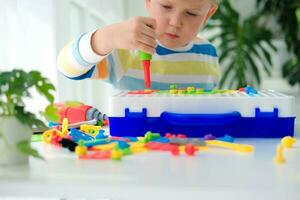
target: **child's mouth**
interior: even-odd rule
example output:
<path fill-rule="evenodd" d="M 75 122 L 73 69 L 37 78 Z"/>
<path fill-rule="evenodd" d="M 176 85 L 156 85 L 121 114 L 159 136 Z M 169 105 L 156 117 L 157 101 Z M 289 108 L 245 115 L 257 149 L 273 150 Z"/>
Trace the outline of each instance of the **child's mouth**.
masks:
<path fill-rule="evenodd" d="M 165 34 L 168 38 L 175 39 L 179 37 L 178 35 L 173 34 L 169 33 L 165 33 Z"/>

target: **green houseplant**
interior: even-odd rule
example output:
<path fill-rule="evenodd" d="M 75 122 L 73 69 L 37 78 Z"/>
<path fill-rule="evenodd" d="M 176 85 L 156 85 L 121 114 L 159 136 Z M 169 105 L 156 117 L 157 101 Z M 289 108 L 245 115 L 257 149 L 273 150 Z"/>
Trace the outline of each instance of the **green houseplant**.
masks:
<path fill-rule="evenodd" d="M 276 51 L 275 47 L 272 43 L 272 34 L 264 25 L 259 23 L 262 13 L 258 11 L 251 16 L 244 19 L 242 19 L 240 15 L 231 5 L 229 0 L 223 0 L 217 12 L 213 17 L 211 21 L 208 25 L 209 29 L 219 30 L 208 39 L 217 44 L 219 55 L 219 60 L 223 73 L 220 83 L 220 87 L 224 87 L 225 85 L 231 88 L 238 88 L 243 87 L 248 84 L 253 85 L 259 85 L 261 81 L 260 69 L 262 69 L 269 75 L 271 74 L 272 60 L 271 61 L 270 49 Z"/>
<path fill-rule="evenodd" d="M 286 1 L 278 0 L 257 0 L 257 7 L 264 12 L 267 17 L 275 17 L 280 27 L 280 32 L 282 33 L 286 43 L 288 50 L 292 55 L 285 63 L 282 68 L 283 75 L 289 82 L 291 86 L 298 84 L 300 85 L 300 0 L 284 0 Z"/>
<path fill-rule="evenodd" d="M 32 128 L 40 128 L 45 126 L 43 122 L 33 113 L 26 111 L 26 107 L 24 101 L 27 98 L 32 97 L 32 88 L 34 88 L 51 103 L 46 109 L 44 114 L 49 118 L 53 118 L 54 116 L 53 106 L 51 106 L 54 100 L 53 94 L 51 94 L 56 88 L 50 83 L 48 79 L 44 77 L 37 71 L 26 72 L 22 70 L 14 70 L 10 71 L 0 72 L 0 163 L 6 165 L 28 162 L 28 155 L 41 158 L 37 151 L 31 148 L 30 144 L 32 132 Z"/>

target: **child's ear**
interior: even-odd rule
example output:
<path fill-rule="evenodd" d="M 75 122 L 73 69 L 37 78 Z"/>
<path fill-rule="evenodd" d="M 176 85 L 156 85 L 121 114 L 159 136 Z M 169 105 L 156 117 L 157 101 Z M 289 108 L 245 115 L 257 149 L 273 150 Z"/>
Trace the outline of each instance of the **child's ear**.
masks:
<path fill-rule="evenodd" d="M 217 6 L 212 6 L 208 12 L 206 17 L 205 22 L 213 15 L 214 15 L 218 8 Z"/>

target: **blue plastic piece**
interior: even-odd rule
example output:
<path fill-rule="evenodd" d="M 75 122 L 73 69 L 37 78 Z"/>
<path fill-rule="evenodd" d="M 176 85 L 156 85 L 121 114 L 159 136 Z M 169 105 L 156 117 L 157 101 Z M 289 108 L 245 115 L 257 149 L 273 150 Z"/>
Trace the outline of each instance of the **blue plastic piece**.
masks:
<path fill-rule="evenodd" d="M 125 139 L 129 139 L 131 143 L 132 142 L 137 142 L 139 140 L 135 137 L 124 137 Z"/>
<path fill-rule="evenodd" d="M 55 127 L 61 125 L 60 123 L 51 122 L 51 120 L 48 124 L 49 129 L 50 128 Z"/>
<path fill-rule="evenodd" d="M 233 137 L 229 135 L 225 135 L 224 137 L 218 138 L 217 139 L 217 140 L 227 142 L 233 143 L 234 142 L 234 138 Z"/>
<path fill-rule="evenodd" d="M 96 135 L 95 139 L 103 139 L 108 138 L 108 136 L 103 134 L 106 132 L 103 130 L 99 130 L 98 134 Z"/>
<path fill-rule="evenodd" d="M 86 141 L 84 142 L 84 146 L 89 147 L 91 147 L 99 145 L 108 144 L 114 141 L 110 140 L 102 139 L 97 139 L 99 140 Z"/>
<path fill-rule="evenodd" d="M 83 132 L 82 132 L 75 128 L 71 128 L 69 135 L 70 136 L 71 136 L 73 141 L 77 143 L 78 142 L 81 140 L 87 141 L 94 140 L 94 138 L 92 136 L 88 135 Z"/>
<path fill-rule="evenodd" d="M 170 143 L 170 140 L 169 139 L 164 137 L 160 137 L 160 138 L 152 140 L 153 142 L 164 143 Z"/>
<path fill-rule="evenodd" d="M 122 141 L 118 141 L 118 148 L 121 149 L 125 149 L 130 147 L 130 145 L 126 142 Z"/>
<path fill-rule="evenodd" d="M 121 137 L 129 136 L 133 137 L 142 136 L 149 131 L 164 135 L 165 133 L 180 134 L 184 134 L 188 137 L 202 137 L 207 134 L 212 134 L 217 137 L 222 137 L 227 134 L 229 134 L 233 137 L 247 137 L 270 138 L 280 138 L 286 136 L 294 136 L 294 125 L 295 117 L 278 117 L 278 109 L 276 108 L 271 112 L 261 112 L 259 108 L 255 108 L 255 117 L 242 117 L 239 112 L 235 112 L 220 114 L 179 114 L 167 112 L 163 112 L 159 117 L 147 117 L 147 109 L 145 108 L 140 112 L 130 112 L 128 108 L 125 111 L 125 117 L 109 117 L 110 125 L 110 134 L 114 136 L 123 136 Z"/>
<path fill-rule="evenodd" d="M 245 88 L 245 92 L 248 94 L 257 94 L 258 93 L 257 90 L 256 90 L 253 88 L 249 86 L 246 86 Z"/>

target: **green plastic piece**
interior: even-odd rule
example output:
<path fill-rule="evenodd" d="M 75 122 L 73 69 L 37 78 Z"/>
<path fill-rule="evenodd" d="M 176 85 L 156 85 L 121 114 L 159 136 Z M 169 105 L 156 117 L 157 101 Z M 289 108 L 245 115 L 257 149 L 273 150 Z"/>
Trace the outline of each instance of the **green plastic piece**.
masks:
<path fill-rule="evenodd" d="M 152 59 L 152 55 L 144 52 L 143 51 L 139 51 L 139 58 L 141 61 L 146 60 L 151 60 Z"/>
<path fill-rule="evenodd" d="M 177 89 L 177 85 L 176 84 L 172 84 L 171 86 L 170 84 L 170 89 Z"/>
<path fill-rule="evenodd" d="M 161 137 L 159 133 L 153 133 L 150 131 L 149 131 L 145 134 L 144 138 L 145 136 L 145 141 L 146 143 L 156 139 L 159 139 Z"/>
<path fill-rule="evenodd" d="M 132 153 L 130 149 L 128 148 L 124 148 L 126 149 L 121 150 L 124 156 L 131 155 Z"/>

